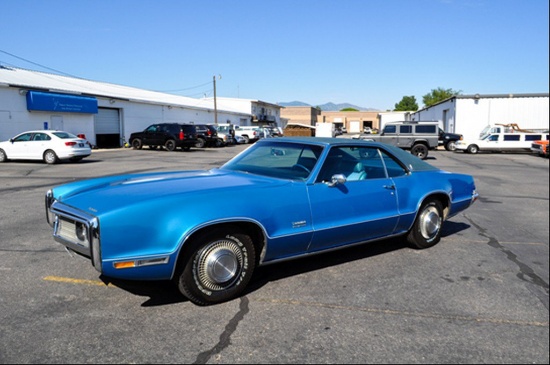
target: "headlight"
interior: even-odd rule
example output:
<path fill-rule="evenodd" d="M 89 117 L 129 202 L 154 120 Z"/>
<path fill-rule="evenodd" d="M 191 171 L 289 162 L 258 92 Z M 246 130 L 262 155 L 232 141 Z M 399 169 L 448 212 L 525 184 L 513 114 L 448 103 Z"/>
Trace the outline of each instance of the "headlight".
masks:
<path fill-rule="evenodd" d="M 82 242 L 86 242 L 88 241 L 87 234 L 88 236 L 87 229 L 87 228 L 85 224 L 78 222 L 75 225 L 75 234 L 78 240 Z"/>

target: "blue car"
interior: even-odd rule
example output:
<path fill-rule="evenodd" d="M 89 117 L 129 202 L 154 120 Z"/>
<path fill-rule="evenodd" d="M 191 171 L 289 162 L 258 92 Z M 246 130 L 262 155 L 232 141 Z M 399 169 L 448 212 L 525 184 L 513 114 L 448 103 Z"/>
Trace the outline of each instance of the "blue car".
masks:
<path fill-rule="evenodd" d="M 137 280 L 173 280 L 183 295 L 198 305 L 207 305 L 227 301 L 240 295 L 258 266 L 401 235 L 411 246 L 421 249 L 435 245 L 440 239 L 444 221 L 468 208 L 478 197 L 473 177 L 467 175 L 443 171 L 396 147 L 381 143 L 339 138 L 283 137 L 260 140 L 219 168 L 208 170 L 146 173 L 104 177 L 75 182 L 55 187 L 48 191 L 45 198 L 47 220 L 52 227 L 54 239 L 72 251 L 89 259 L 96 270 L 106 277 Z M 259 204 L 242 204 L 250 195 L 261 197 Z"/>

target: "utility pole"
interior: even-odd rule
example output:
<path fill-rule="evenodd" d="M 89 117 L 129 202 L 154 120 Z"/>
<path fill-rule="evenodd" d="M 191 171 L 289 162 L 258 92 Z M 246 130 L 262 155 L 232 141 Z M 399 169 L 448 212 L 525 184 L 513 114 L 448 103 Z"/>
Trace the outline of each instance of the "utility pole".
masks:
<path fill-rule="evenodd" d="M 213 82 L 214 100 L 214 122 L 217 127 L 218 124 L 217 105 L 216 92 L 216 77 L 214 74 L 213 78 Z M 219 77 L 220 77 L 221 80 L 221 74 Z"/>

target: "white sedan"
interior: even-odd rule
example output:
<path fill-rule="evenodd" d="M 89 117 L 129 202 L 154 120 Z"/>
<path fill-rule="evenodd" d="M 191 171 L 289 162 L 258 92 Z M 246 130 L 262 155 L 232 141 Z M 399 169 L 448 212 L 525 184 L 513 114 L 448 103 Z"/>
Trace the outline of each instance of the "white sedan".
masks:
<path fill-rule="evenodd" d="M 65 131 L 42 130 L 24 132 L 7 141 L 0 142 L 0 162 L 4 162 L 10 160 L 42 160 L 50 165 L 62 160 L 79 161 L 85 157 L 91 155 L 91 146 L 88 141 Z"/>

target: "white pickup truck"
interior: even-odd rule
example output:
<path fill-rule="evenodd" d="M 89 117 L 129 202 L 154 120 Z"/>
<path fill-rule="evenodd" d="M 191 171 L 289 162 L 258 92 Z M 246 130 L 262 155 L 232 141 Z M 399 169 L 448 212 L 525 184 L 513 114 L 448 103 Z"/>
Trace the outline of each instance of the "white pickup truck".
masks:
<path fill-rule="evenodd" d="M 527 152 L 531 151 L 531 146 L 534 141 L 541 140 L 549 140 L 549 132 L 532 132 L 509 128 L 506 126 L 501 127 L 497 126 L 491 126 L 484 129 L 480 135 L 480 139 L 474 140 L 459 140 L 456 144 L 456 151 L 461 151 L 474 154 L 483 151 L 495 151 L 499 152 L 508 151 Z"/>
<path fill-rule="evenodd" d="M 259 127 L 253 126 L 235 126 L 234 128 L 236 136 L 240 136 L 244 138 L 246 144 L 247 143 L 252 143 L 256 141 L 260 138 L 261 133 L 261 129 Z"/>

